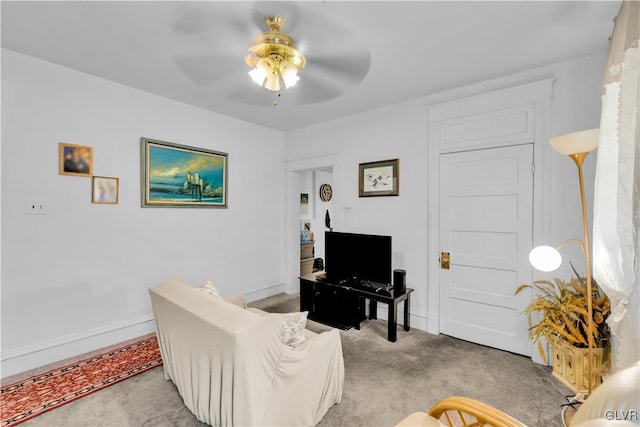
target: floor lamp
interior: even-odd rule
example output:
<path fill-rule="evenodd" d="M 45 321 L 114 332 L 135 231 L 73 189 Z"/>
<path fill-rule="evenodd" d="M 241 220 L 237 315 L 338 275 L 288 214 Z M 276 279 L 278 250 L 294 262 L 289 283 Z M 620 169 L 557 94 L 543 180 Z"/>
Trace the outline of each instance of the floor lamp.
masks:
<path fill-rule="evenodd" d="M 586 257 L 586 280 L 588 313 L 587 326 L 589 330 L 587 334 L 588 339 L 587 368 L 589 395 L 592 391 L 592 371 L 594 342 L 592 332 L 593 328 L 592 299 L 591 253 L 588 226 L 583 174 L 583 163 L 588 154 L 597 147 L 599 138 L 599 128 L 572 133 L 552 138 L 549 141 L 554 150 L 562 154 L 568 155 L 575 163 L 578 169 L 584 235 L 583 240 L 573 238 L 562 243 L 556 248 L 548 246 L 540 246 L 533 249 L 529 256 L 530 262 L 535 269 L 548 272 L 556 270 L 563 261 L 559 251 L 563 246 L 572 241 L 578 241 Z"/>

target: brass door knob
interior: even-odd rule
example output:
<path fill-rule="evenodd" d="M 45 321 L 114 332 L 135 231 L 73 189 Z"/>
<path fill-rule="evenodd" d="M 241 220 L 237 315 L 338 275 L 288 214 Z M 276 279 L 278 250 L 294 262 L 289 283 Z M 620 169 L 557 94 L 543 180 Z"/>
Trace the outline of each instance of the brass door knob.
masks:
<path fill-rule="evenodd" d="M 441 252 L 440 262 L 441 264 L 441 269 L 450 269 L 450 253 L 448 252 Z"/>

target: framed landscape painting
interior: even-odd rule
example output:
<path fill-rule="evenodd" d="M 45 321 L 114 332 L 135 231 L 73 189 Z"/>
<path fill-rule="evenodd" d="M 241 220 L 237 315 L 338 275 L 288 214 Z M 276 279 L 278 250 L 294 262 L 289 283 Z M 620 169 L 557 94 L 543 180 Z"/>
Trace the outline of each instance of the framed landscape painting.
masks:
<path fill-rule="evenodd" d="M 227 196 L 228 154 L 210 150 L 182 145 L 142 137 L 142 207 L 184 207 L 227 208 Z"/>
<path fill-rule="evenodd" d="M 389 160 L 365 163 L 359 164 L 359 197 L 392 196 L 399 196 L 399 158 Z"/>

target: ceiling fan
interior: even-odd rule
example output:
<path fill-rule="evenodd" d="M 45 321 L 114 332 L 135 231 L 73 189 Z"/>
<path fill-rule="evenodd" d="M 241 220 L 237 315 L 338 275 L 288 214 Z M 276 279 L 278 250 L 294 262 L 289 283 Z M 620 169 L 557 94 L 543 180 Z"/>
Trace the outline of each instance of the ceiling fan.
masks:
<path fill-rule="evenodd" d="M 280 31 L 285 24 L 284 18 L 276 15 L 265 16 L 265 22 L 269 28 L 268 32 L 263 33 L 256 38 L 253 44 L 248 50 L 252 53 L 245 56 L 245 61 L 252 69 L 249 74 L 253 81 L 266 89 L 273 91 L 280 91 L 282 81 L 287 89 L 293 87 L 299 80 L 298 73 L 306 64 L 306 59 L 297 49 L 296 41 L 290 36 Z"/>
<path fill-rule="evenodd" d="M 334 19 L 329 19 L 321 8 L 328 3 L 258 2 L 253 5 L 241 2 L 190 2 L 180 5 L 175 11 L 172 35 L 174 43 L 172 56 L 177 67 L 192 83 L 217 93 L 231 101 L 258 106 L 269 106 L 281 95 L 288 104 L 301 105 L 317 103 L 338 97 L 359 84 L 368 73 L 371 62 L 370 51 L 347 26 Z M 288 31 L 296 34 L 295 38 L 281 31 L 286 22 Z"/>

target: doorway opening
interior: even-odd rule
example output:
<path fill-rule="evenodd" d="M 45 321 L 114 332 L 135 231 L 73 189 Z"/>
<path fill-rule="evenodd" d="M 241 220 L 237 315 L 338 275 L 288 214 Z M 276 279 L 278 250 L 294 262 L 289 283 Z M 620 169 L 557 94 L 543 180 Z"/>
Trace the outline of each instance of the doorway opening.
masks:
<path fill-rule="evenodd" d="M 326 226 L 328 213 L 330 227 L 339 229 L 342 219 L 341 213 L 340 182 L 340 158 L 336 155 L 322 157 L 291 161 L 287 162 L 287 200 L 286 226 L 287 232 L 285 247 L 286 255 L 286 263 L 285 267 L 290 293 L 294 294 L 299 292 L 299 278 L 302 273 L 313 272 L 313 264 L 316 263 L 316 269 L 320 268 L 318 257 L 324 264 L 325 252 L 324 232 L 330 228 Z M 307 243 L 304 248 L 300 243 Z"/>
<path fill-rule="evenodd" d="M 325 246 L 325 231 L 333 227 L 332 219 L 334 215 L 333 198 L 333 167 L 324 167 L 315 169 L 300 171 L 296 173 L 298 180 L 300 210 L 299 217 L 300 241 L 300 276 L 307 275 L 324 270 Z"/>

